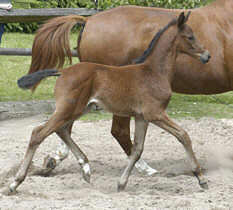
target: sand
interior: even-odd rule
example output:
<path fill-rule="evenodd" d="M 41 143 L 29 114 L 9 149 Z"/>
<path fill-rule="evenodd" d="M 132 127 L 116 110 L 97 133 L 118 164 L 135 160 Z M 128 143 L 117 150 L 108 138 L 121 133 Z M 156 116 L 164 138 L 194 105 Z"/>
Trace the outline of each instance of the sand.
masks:
<path fill-rule="evenodd" d="M 18 189 L 18 194 L 11 196 L 0 195 L 0 210 L 7 210 L 43 210 L 52 209 L 75 210 L 79 209 L 86 210 L 96 209 L 101 210 L 109 209 L 114 210 L 121 210 L 190 209 L 210 210 L 233 209 L 233 127 L 233 120 L 203 118 L 199 119 L 174 120 L 188 132 L 192 140 L 194 150 L 198 159 L 205 171 L 204 175 L 208 180 L 209 190 L 204 190 L 200 188 L 196 179 L 191 173 L 189 165 L 183 147 L 174 137 L 155 126 L 150 125 L 147 134 L 143 158 L 153 167 L 157 169 L 160 173 L 150 176 L 140 173 L 134 168 L 124 192 L 117 193 L 117 182 L 127 163 L 126 156 L 110 133 L 111 121 L 85 122 L 76 121 L 72 135 L 77 143 L 89 158 L 92 173 L 90 185 L 82 179 L 81 171 L 78 163 L 72 154 L 47 177 L 29 175 Z M 38 115 L 28 118 L 0 121 L 0 191 L 11 181 L 25 153 L 32 129 L 47 120 L 46 115 Z M 37 151 L 33 161 L 33 166 L 41 166 L 46 155 L 54 153 L 60 141 L 56 135 L 52 135 L 43 142 Z M 132 121 L 132 131 L 135 123 Z"/>

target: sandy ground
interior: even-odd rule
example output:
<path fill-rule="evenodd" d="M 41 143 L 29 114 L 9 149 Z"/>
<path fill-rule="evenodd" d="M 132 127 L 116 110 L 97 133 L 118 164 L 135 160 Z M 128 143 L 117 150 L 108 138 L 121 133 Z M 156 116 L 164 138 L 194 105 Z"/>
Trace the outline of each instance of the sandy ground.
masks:
<path fill-rule="evenodd" d="M 198 120 L 176 120 L 181 126 L 187 130 L 192 139 L 195 152 L 202 166 L 205 170 L 205 176 L 208 180 L 209 190 L 200 189 L 196 178 L 191 175 L 189 166 L 183 148 L 173 136 L 152 125 L 149 127 L 143 157 L 150 165 L 161 172 L 150 177 L 134 169 L 124 192 L 117 193 L 116 184 L 127 162 L 126 157 L 110 133 L 111 121 L 89 122 L 76 122 L 73 131 L 73 137 L 89 158 L 92 171 L 91 184 L 86 183 L 82 178 L 78 163 L 72 154 L 48 177 L 34 176 L 28 176 L 25 181 L 18 189 L 18 193 L 13 196 L 7 196 L 0 194 L 0 209 L 5 210 L 58 209 L 77 210 L 75 209 L 91 210 L 96 209 L 100 210 L 111 209 L 121 210 L 182 209 L 218 210 L 225 209 L 233 209 L 233 135 L 233 120 L 219 120 L 206 118 Z M 40 115 L 23 119 L 0 121 L 0 189 L 12 180 L 17 167 L 22 159 L 25 152 L 32 129 L 46 120 L 46 116 Z M 52 135 L 40 146 L 34 158 L 33 164 L 40 166 L 44 157 L 48 154 L 54 153 L 57 146 L 60 141 L 56 135 Z"/>

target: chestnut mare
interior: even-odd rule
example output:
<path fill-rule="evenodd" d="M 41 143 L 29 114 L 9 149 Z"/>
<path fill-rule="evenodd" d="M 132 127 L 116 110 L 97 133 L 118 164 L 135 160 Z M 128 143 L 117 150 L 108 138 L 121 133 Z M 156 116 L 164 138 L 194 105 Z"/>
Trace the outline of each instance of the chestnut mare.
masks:
<path fill-rule="evenodd" d="M 29 73 L 32 73 L 42 69 L 54 68 L 59 62 L 59 67 L 63 66 L 65 55 L 71 55 L 69 47 L 69 33 L 72 26 L 78 23 L 86 23 L 82 34 L 79 38 L 78 50 L 81 61 L 85 61 L 118 66 L 129 64 L 145 50 L 158 29 L 165 26 L 169 20 L 179 14 L 181 10 L 170 10 L 158 8 L 150 8 L 131 6 L 124 6 L 101 12 L 97 14 L 87 18 L 75 15 L 52 19 L 39 30 L 34 41 L 32 55 L 32 61 Z M 233 89 L 233 17 L 233 0 L 217 0 L 207 6 L 192 10 L 192 14 L 189 23 L 198 38 L 210 52 L 212 56 L 211 61 L 206 65 L 202 65 L 201 63 L 186 55 L 180 54 L 177 59 L 175 70 L 175 74 L 172 83 L 172 91 L 189 94 L 214 94 L 229 91 Z M 130 155 L 132 146 L 130 138 L 130 118 L 114 115 L 112 125 L 112 134 L 117 140 L 128 156 Z M 64 145 L 54 158 L 50 158 L 48 166 L 54 167 L 64 159 L 68 154 L 68 149 Z M 141 160 L 136 163 L 144 163 L 140 168 L 150 174 L 156 172 Z"/>
<path fill-rule="evenodd" d="M 15 192 L 17 187 L 22 183 L 25 178 L 34 154 L 39 145 L 50 135 L 55 132 L 69 148 L 80 163 L 82 170 L 84 179 L 89 182 L 90 180 L 90 169 L 87 157 L 75 143 L 71 137 L 71 127 L 74 121 L 81 116 L 89 111 L 91 106 L 89 103 L 93 99 L 106 110 L 118 116 L 135 117 L 135 129 L 134 144 L 129 158 L 129 162 L 118 182 L 118 191 L 124 190 L 131 172 L 135 164 L 142 154 L 148 123 L 155 124 L 175 136 L 184 147 L 190 162 L 191 169 L 197 178 L 201 187 L 208 188 L 207 181 L 203 178 L 200 166 L 194 154 L 191 141 L 187 133 L 167 116 L 165 110 L 168 104 L 172 93 L 171 86 L 171 82 L 173 79 L 175 63 L 178 53 L 184 53 L 194 58 L 199 59 L 204 63 L 208 62 L 210 55 L 195 38 L 191 28 L 186 23 L 190 13 L 185 17 L 183 11 L 176 20 L 176 18 L 171 21 L 155 35 L 148 48 L 141 57 L 137 59 L 136 64 L 120 67 L 84 62 L 82 62 L 62 70 L 48 70 L 40 71 L 24 76 L 18 82 L 20 88 L 30 88 L 43 79 L 49 76 L 55 76 L 62 75 L 57 79 L 55 88 L 56 110 L 47 122 L 43 125 L 34 128 L 25 156 L 13 183 L 9 186 L 8 193 Z"/>

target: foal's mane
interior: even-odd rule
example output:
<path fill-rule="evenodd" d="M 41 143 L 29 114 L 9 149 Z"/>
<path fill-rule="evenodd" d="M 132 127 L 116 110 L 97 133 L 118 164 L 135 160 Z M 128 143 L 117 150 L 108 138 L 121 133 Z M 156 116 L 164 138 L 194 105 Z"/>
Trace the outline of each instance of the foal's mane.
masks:
<path fill-rule="evenodd" d="M 171 26 L 175 25 L 177 23 L 177 19 L 174 19 L 170 21 L 165 27 L 161 29 L 157 32 L 147 48 L 142 55 L 137 58 L 133 60 L 133 64 L 138 64 L 143 63 L 146 59 L 151 53 L 154 47 L 158 41 L 159 39 L 166 30 Z"/>

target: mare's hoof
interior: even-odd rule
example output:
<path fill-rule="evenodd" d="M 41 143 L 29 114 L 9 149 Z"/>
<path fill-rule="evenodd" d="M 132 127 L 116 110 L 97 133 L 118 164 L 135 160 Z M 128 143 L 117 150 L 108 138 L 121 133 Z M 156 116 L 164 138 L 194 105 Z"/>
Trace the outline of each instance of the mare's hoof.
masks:
<path fill-rule="evenodd" d="M 50 169 L 52 170 L 55 169 L 56 165 L 56 161 L 55 158 L 51 157 L 49 155 L 44 158 L 43 168 Z"/>
<path fill-rule="evenodd" d="M 158 173 L 160 172 L 155 169 L 151 168 L 147 170 L 146 171 L 146 175 L 148 176 L 152 176 L 158 174 L 160 174 Z"/>
<path fill-rule="evenodd" d="M 151 176 L 159 172 L 155 169 L 149 166 L 143 159 L 139 159 L 135 164 L 135 166 L 139 172 L 144 173 L 149 176 Z"/>

